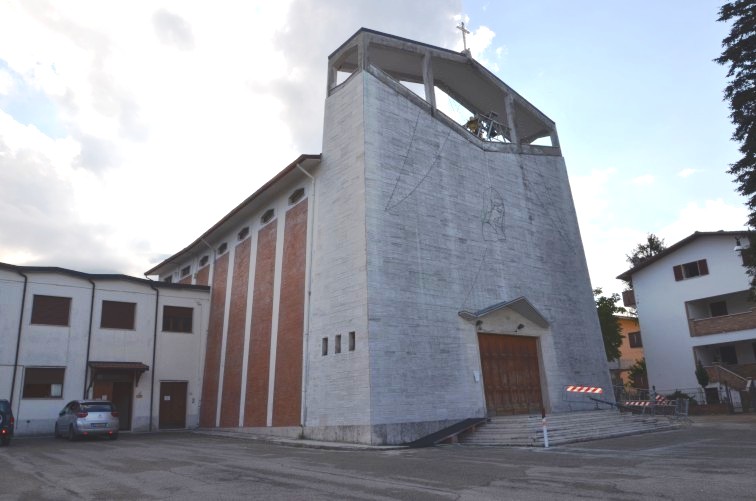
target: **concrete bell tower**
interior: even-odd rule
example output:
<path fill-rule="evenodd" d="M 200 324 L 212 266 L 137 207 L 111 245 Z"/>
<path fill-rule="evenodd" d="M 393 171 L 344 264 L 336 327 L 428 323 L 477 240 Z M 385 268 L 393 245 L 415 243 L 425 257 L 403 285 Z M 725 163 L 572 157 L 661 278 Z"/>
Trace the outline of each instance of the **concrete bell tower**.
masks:
<path fill-rule="evenodd" d="M 322 160 L 316 179 L 317 200 L 313 220 L 309 329 L 305 350 L 304 435 L 313 438 L 379 444 L 406 443 L 467 418 L 498 414 L 562 412 L 581 404 L 565 401 L 564 386 L 577 384 L 604 387 L 606 398 L 611 399 L 611 385 L 569 182 L 554 122 L 466 53 L 459 53 L 362 28 L 329 57 Z M 455 118 L 440 110 L 448 98 L 465 116 Z"/>

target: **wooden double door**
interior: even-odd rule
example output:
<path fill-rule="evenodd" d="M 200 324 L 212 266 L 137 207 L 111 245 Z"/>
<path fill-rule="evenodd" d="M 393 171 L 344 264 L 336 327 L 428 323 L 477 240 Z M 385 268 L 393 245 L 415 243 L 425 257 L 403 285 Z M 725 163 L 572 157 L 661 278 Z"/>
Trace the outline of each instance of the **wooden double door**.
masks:
<path fill-rule="evenodd" d="M 540 413 L 543 406 L 540 378 L 537 338 L 532 337 L 490 334 L 478 334 L 478 338 L 486 404 L 489 415 L 504 415 Z"/>

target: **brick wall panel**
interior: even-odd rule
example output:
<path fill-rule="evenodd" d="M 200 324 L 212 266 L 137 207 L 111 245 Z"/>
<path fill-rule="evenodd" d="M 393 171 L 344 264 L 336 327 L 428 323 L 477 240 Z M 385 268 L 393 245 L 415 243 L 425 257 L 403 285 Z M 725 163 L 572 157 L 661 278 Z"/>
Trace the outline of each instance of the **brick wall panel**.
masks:
<path fill-rule="evenodd" d="M 307 200 L 287 211 L 284 239 L 278 331 L 277 341 L 273 411 L 273 426 L 298 426 L 301 421 L 302 359 L 303 340 L 307 223 Z"/>
<path fill-rule="evenodd" d="M 233 278 L 232 282 L 227 335 L 226 336 L 226 347 L 220 422 L 220 427 L 235 427 L 239 425 L 239 412 L 243 363 L 244 335 L 246 320 L 246 311 L 250 256 L 250 239 L 246 239 L 236 247 L 232 274 Z"/>
<path fill-rule="evenodd" d="M 210 268 L 209 266 L 205 266 L 197 272 L 196 285 L 209 285 L 209 272 Z"/>
<path fill-rule="evenodd" d="M 200 427 L 214 427 L 218 395 L 218 388 L 222 339 L 224 322 L 224 314 L 226 295 L 226 284 L 228 268 L 228 253 L 216 259 L 211 295 L 211 305 L 205 361 L 200 418 Z"/>
<path fill-rule="evenodd" d="M 244 420 L 244 426 L 252 427 L 267 426 L 267 414 L 272 320 L 276 245 L 277 232 L 275 224 L 270 224 L 259 230 L 255 267 L 255 280 L 253 288 L 253 304 L 252 309 L 250 343 L 249 349 Z"/>

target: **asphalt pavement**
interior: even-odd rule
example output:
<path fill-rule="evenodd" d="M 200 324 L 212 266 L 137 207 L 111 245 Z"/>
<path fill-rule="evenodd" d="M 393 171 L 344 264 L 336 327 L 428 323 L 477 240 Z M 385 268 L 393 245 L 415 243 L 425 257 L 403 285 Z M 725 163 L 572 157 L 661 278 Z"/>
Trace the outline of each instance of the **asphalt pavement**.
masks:
<path fill-rule="evenodd" d="M 384 500 L 463 499 L 475 500 L 498 499 L 547 500 L 558 499 L 607 499 L 756 500 L 756 414 L 693 418 L 692 424 L 679 430 L 581 443 L 545 449 L 449 445 L 423 449 L 389 448 L 369 448 L 288 440 L 273 440 L 239 433 L 182 432 L 143 434 L 122 433 L 118 441 L 99 439 L 70 442 L 49 437 L 15 438 L 11 446 L 0 448 L 0 499 L 229 499 L 316 500 L 349 499 Z"/>

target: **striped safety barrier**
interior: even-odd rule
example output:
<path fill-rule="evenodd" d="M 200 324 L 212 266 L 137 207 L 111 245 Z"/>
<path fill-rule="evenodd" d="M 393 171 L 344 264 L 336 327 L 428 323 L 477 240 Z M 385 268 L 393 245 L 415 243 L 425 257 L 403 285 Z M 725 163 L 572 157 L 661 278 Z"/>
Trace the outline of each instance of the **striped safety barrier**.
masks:
<path fill-rule="evenodd" d="M 657 395 L 655 398 L 655 401 L 625 401 L 623 405 L 632 406 L 649 406 L 655 403 L 657 405 L 675 405 L 671 402 L 665 397 L 661 395 Z"/>
<path fill-rule="evenodd" d="M 567 386 L 566 389 L 567 392 L 582 393 L 595 394 L 599 394 L 603 393 L 603 389 L 600 387 L 580 386 L 576 386 Z"/>

